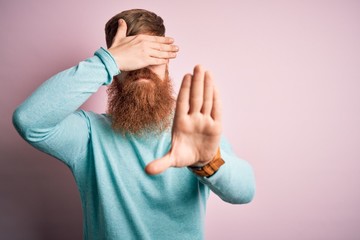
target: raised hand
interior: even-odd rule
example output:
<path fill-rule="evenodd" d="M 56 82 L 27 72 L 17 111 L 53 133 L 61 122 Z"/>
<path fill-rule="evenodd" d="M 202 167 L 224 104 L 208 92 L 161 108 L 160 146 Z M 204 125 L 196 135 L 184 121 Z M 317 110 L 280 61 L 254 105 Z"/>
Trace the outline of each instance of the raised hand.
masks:
<path fill-rule="evenodd" d="M 137 35 L 133 36 L 126 36 L 127 28 L 127 24 L 123 19 L 119 19 L 119 23 L 117 31 L 112 44 L 108 50 L 113 56 L 118 66 L 121 71 L 130 71 L 146 67 L 150 65 L 158 65 L 168 63 L 169 59 L 176 58 L 176 52 L 180 49 L 171 43 L 175 42 L 172 38 L 168 37 L 154 36 L 142 34 Z"/>
<path fill-rule="evenodd" d="M 211 161 L 216 154 L 220 141 L 222 129 L 221 116 L 221 104 L 218 91 L 213 82 L 211 74 L 207 71 L 205 72 L 199 64 L 194 69 L 193 75 L 189 74 L 185 75 L 178 96 L 172 131 L 172 144 L 171 148 L 167 154 L 161 158 L 155 160 L 148 164 L 145 169 L 148 174 L 158 174 L 171 167 L 202 166 Z"/>

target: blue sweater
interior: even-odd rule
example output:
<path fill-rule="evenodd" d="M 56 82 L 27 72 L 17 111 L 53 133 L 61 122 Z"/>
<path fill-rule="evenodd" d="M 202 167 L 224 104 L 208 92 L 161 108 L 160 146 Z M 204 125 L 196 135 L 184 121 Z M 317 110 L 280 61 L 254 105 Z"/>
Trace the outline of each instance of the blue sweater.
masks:
<path fill-rule="evenodd" d="M 226 139 L 222 136 L 220 145 L 221 153 L 225 163 L 214 175 L 208 178 L 195 175 L 188 168 L 171 168 L 159 175 L 151 176 L 145 173 L 144 168 L 149 162 L 166 154 L 171 146 L 171 128 L 158 136 L 149 133 L 146 137 L 138 137 L 128 134 L 124 136 L 113 131 L 111 127 L 111 119 L 105 114 L 98 114 L 77 109 L 101 86 L 110 84 L 114 76 L 120 73 L 115 61 L 107 50 L 101 48 L 95 52 L 94 56 L 82 61 L 78 65 L 56 74 L 44 83 L 24 102 L 13 113 L 13 123 L 20 135 L 29 143 L 38 149 L 55 157 L 67 165 L 72 172 L 80 193 L 83 215 L 83 235 L 85 239 L 204 239 L 204 223 L 206 203 L 211 190 L 226 202 L 237 204 L 248 203 L 253 198 L 255 185 L 251 166 L 244 160 L 237 157 Z"/>

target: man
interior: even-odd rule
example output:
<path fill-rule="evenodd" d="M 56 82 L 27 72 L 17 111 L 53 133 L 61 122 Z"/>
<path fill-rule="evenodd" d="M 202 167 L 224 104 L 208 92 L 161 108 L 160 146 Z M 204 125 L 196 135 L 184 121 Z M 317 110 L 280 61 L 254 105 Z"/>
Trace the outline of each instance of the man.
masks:
<path fill-rule="evenodd" d="M 218 92 L 213 82 L 211 74 L 198 65 L 192 74 L 185 74 L 176 102 L 172 94 L 172 86 L 168 72 L 169 59 L 175 58 L 178 47 L 173 44 L 174 40 L 166 36 L 162 18 L 153 13 L 139 8 L 122 12 L 110 19 L 105 28 L 108 49 L 99 48 L 93 56 L 73 67 L 55 75 L 45 82 L 23 103 L 14 111 L 13 122 L 20 135 L 33 146 L 55 157 L 65 163 L 73 173 L 82 200 L 84 239 L 203 239 L 203 232 L 206 202 L 211 190 L 226 202 L 237 204 L 247 203 L 252 200 L 254 192 L 254 177 L 250 165 L 244 160 L 237 158 L 226 139 L 221 134 L 221 106 Z M 109 105 L 107 114 L 98 114 L 77 109 L 102 85 L 109 85 Z"/>

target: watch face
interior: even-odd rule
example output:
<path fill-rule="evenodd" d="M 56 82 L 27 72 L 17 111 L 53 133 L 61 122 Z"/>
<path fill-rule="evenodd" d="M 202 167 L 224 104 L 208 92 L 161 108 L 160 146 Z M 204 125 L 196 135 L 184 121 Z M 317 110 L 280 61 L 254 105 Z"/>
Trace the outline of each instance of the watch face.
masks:
<path fill-rule="evenodd" d="M 194 170 L 202 170 L 204 168 L 202 167 L 194 167 Z"/>
<path fill-rule="evenodd" d="M 203 167 L 190 166 L 188 167 L 192 170 L 202 170 Z"/>

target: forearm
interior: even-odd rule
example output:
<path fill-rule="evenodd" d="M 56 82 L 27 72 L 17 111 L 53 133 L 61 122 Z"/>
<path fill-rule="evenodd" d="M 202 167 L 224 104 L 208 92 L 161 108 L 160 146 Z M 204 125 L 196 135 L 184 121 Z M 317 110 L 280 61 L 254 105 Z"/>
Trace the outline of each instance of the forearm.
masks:
<path fill-rule="evenodd" d="M 33 131 L 45 131 L 54 127 L 70 114 L 75 111 L 94 93 L 98 90 L 101 85 L 106 85 L 110 83 L 114 75 L 119 73 L 118 67 L 109 53 L 103 49 L 99 49 L 94 56 L 79 63 L 78 65 L 61 72 L 55 75 L 45 82 L 26 100 L 15 110 L 13 117 L 13 121 L 16 128 L 23 137 L 31 141 Z"/>
<path fill-rule="evenodd" d="M 235 204 L 242 204 L 250 202 L 253 199 L 255 191 L 255 181 L 254 174 L 252 168 L 249 163 L 244 160 L 238 158 L 233 152 L 228 142 L 223 138 L 222 138 L 220 146 L 221 156 L 225 162 L 219 169 L 215 174 L 209 177 L 198 177 L 199 180 L 206 185 L 216 194 L 222 199 L 227 202 Z"/>

